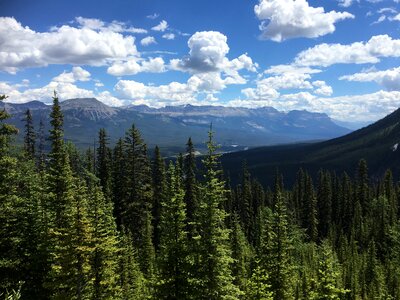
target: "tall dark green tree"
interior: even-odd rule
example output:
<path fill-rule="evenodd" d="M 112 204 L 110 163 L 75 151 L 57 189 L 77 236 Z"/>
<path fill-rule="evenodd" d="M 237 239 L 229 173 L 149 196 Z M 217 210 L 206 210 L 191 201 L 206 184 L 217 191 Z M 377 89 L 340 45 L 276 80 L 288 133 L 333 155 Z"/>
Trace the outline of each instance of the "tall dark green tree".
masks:
<path fill-rule="evenodd" d="M 217 167 L 217 162 L 216 147 L 213 140 L 213 132 L 210 130 L 207 144 L 208 152 L 203 162 L 206 168 L 205 179 L 204 185 L 201 192 L 202 197 L 199 202 L 198 216 L 199 228 L 199 248 L 200 264 L 198 267 L 198 275 L 197 282 L 200 294 L 199 299 L 238 299 L 242 293 L 233 283 L 234 279 L 231 272 L 230 266 L 233 262 L 232 255 L 229 243 L 229 231 L 225 226 L 226 212 L 221 208 L 226 198 L 225 184 L 220 178 L 220 171 Z"/>
<path fill-rule="evenodd" d="M 195 213 L 197 209 L 198 201 L 198 185 L 196 177 L 196 170 L 197 172 L 196 164 L 195 149 L 191 138 L 189 138 L 186 145 L 186 154 L 184 157 L 183 167 L 184 181 L 184 188 L 185 194 L 184 199 L 186 204 L 187 210 L 187 221 L 188 225 L 187 230 L 190 238 L 191 237 L 196 233 L 194 233 Z"/>
<path fill-rule="evenodd" d="M 102 188 L 103 193 L 108 197 L 110 196 L 111 192 L 111 149 L 108 147 L 109 141 L 105 128 L 101 128 L 99 132 L 98 145 L 97 151 L 96 168 L 96 175 L 100 180 L 100 184 Z"/>
<path fill-rule="evenodd" d="M 190 299 L 191 295 L 189 265 L 188 240 L 186 229 L 186 206 L 184 200 L 184 193 L 180 175 L 179 166 L 174 167 L 171 162 L 168 170 L 169 182 L 168 200 L 163 204 L 161 214 L 160 233 L 161 238 L 160 249 L 158 257 L 159 267 L 159 271 L 157 291 L 157 299 Z"/>
<path fill-rule="evenodd" d="M 267 270 L 269 277 L 269 282 L 273 295 L 273 299 L 280 300 L 293 299 L 293 266 L 291 261 L 290 252 L 292 248 L 292 243 L 290 238 L 287 211 L 285 201 L 281 194 L 279 187 L 276 192 L 276 199 L 273 213 L 267 219 L 265 224 L 266 228 L 263 229 L 263 235 L 261 249 L 261 265 L 263 269 Z"/>
<path fill-rule="evenodd" d="M 166 199 L 167 187 L 165 169 L 165 162 L 161 156 L 160 151 L 158 146 L 155 147 L 152 175 L 154 191 L 153 195 L 152 210 L 153 221 L 154 235 L 154 245 L 157 250 L 160 242 L 160 226 L 162 205 L 166 203 Z"/>
<path fill-rule="evenodd" d="M 20 216 L 23 212 L 23 200 L 19 197 L 17 192 L 18 186 L 17 159 L 10 156 L 10 141 L 13 135 L 17 133 L 17 129 L 12 125 L 5 123 L 10 116 L 5 109 L 0 111 L 0 225 L 0 280 L 0 294 L 5 293 L 7 289 L 17 288 L 18 282 L 21 278 L 20 272 L 23 270 L 21 259 L 21 243 L 23 238 L 19 222 Z M 6 96 L 0 94 L 0 101 L 6 99 Z"/>
<path fill-rule="evenodd" d="M 120 253 L 118 235 L 115 222 L 113 216 L 112 202 L 104 197 L 100 187 L 96 185 L 96 180 L 93 178 L 89 180 L 88 197 L 88 216 L 92 229 L 92 243 L 93 251 L 90 259 L 91 275 L 93 282 L 93 290 L 92 299 L 115 299 L 121 297 L 121 290 L 119 284 L 119 277 L 118 268 L 119 264 L 118 257 Z"/>
<path fill-rule="evenodd" d="M 35 144 L 36 136 L 33 124 L 33 120 L 32 115 L 30 110 L 28 109 L 25 114 L 25 130 L 24 143 L 24 147 L 25 155 L 30 159 L 34 159 L 35 157 Z"/>

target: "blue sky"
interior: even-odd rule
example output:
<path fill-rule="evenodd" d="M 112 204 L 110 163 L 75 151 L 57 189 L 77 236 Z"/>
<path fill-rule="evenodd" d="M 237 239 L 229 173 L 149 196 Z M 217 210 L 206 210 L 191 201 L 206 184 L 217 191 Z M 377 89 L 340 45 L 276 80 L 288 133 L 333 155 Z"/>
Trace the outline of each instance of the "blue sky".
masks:
<path fill-rule="evenodd" d="M 152 1 L 121 0 L 109 1 L 94 1 L 2 0 L 0 4 L 0 94 L 8 94 L 10 103 L 37 100 L 50 103 L 53 89 L 57 91 L 61 99 L 81 97 L 95 97 L 107 104 L 117 106 L 132 104 L 144 104 L 156 107 L 181 104 L 238 106 L 251 107 L 271 106 L 284 111 L 299 109 L 326 113 L 337 120 L 360 122 L 376 120 L 400 107 L 400 0 L 327 0 L 323 1 L 289 0 L 274 0 Z"/>

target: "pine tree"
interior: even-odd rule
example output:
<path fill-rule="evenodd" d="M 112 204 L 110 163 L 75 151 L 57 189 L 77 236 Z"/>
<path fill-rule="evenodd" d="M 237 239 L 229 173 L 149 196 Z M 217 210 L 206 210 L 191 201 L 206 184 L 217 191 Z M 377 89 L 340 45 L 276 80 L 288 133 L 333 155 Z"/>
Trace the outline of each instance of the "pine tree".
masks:
<path fill-rule="evenodd" d="M 89 182 L 88 199 L 88 217 L 92 228 L 92 245 L 93 249 L 90 262 L 91 266 L 91 272 L 93 280 L 93 299 L 115 299 L 120 297 L 120 288 L 118 284 L 119 280 L 118 267 L 118 256 L 120 252 L 119 245 L 118 236 L 115 223 L 112 212 L 112 203 L 104 197 L 100 187 L 97 186 L 93 177 Z"/>
<path fill-rule="evenodd" d="M 326 238 L 328 234 L 330 226 L 332 225 L 332 200 L 331 179 L 329 173 L 321 171 L 319 173 L 319 178 L 317 195 L 318 217 L 319 222 L 318 223 L 318 231 L 321 237 L 322 238 Z"/>
<path fill-rule="evenodd" d="M 117 141 L 113 151 L 112 168 L 112 198 L 114 209 L 114 216 L 116 220 L 117 227 L 120 229 L 122 226 L 123 214 L 125 207 L 125 203 L 128 192 L 126 168 L 125 169 L 126 163 L 124 151 L 124 144 L 121 138 Z"/>
<path fill-rule="evenodd" d="M 103 192 L 108 199 L 111 193 L 111 151 L 108 146 L 109 142 L 109 139 L 106 132 L 103 127 L 99 132 L 98 146 L 97 150 L 96 165 L 96 176 L 100 179 L 100 183 Z"/>
<path fill-rule="evenodd" d="M 28 109 L 25 114 L 25 131 L 24 144 L 24 148 L 25 154 L 28 159 L 34 159 L 35 157 L 35 139 L 36 137 L 34 129 L 32 115 L 30 110 Z"/>
<path fill-rule="evenodd" d="M 154 246 L 157 251 L 160 241 L 160 225 L 162 205 L 166 202 L 166 195 L 167 189 L 165 173 L 165 163 L 160 153 L 158 146 L 156 146 L 155 149 L 153 165 L 153 173 L 152 173 L 154 192 L 153 196 L 152 211 L 153 220 L 154 236 Z"/>
<path fill-rule="evenodd" d="M 269 278 L 268 274 L 266 270 L 260 267 L 260 262 L 258 259 L 256 262 L 256 266 L 254 270 L 247 286 L 247 291 L 245 299 L 252 300 L 273 300 L 273 294 L 271 290 L 271 287 L 269 283 Z"/>
<path fill-rule="evenodd" d="M 120 241 L 120 253 L 118 257 L 119 261 L 119 269 L 120 279 L 119 284 L 121 288 L 122 292 L 122 299 L 137 300 L 147 299 L 150 294 L 148 289 L 146 285 L 146 281 L 143 275 L 140 270 L 139 264 L 137 262 L 137 254 L 133 246 L 133 242 L 130 234 L 125 232 L 125 230 L 122 230 Z"/>
<path fill-rule="evenodd" d="M 221 209 L 223 202 L 226 201 L 226 193 L 224 187 L 224 182 L 219 179 L 220 171 L 216 169 L 217 163 L 216 147 L 213 141 L 213 134 L 210 129 L 207 145 L 208 149 L 208 153 L 203 162 L 206 168 L 205 182 L 201 192 L 202 197 L 199 202 L 198 218 L 199 226 L 199 237 L 195 237 L 199 240 L 199 245 L 200 265 L 198 266 L 197 281 L 200 295 L 195 299 L 238 299 L 241 294 L 240 290 L 233 284 L 233 278 L 230 270 L 230 266 L 233 262 L 229 245 L 229 230 L 225 228 L 225 224 L 226 212 Z"/>
<path fill-rule="evenodd" d="M 190 279 L 189 271 L 188 246 L 188 241 L 186 229 L 186 209 L 184 199 L 184 193 L 180 175 L 179 166 L 174 167 L 171 162 L 168 170 L 169 178 L 169 184 L 168 201 L 164 202 L 162 207 L 161 214 L 160 233 L 161 238 L 160 249 L 158 257 L 159 274 L 158 278 L 157 295 L 157 299 L 190 299 L 190 287 L 189 283 Z"/>
<path fill-rule="evenodd" d="M 310 299 L 322 300 L 329 299 L 341 299 L 348 291 L 343 288 L 340 280 L 341 270 L 341 266 L 338 264 L 336 256 L 328 242 L 324 241 L 320 247 L 320 255 L 318 271 L 318 277 L 316 283 L 315 289 L 311 292 Z"/>
<path fill-rule="evenodd" d="M 195 213 L 198 207 L 198 184 L 196 178 L 196 164 L 195 151 L 193 143 L 191 138 L 189 138 L 186 145 L 186 154 L 184 157 L 183 167 L 184 181 L 184 188 L 185 194 L 184 199 L 186 204 L 187 210 L 187 222 L 188 224 L 187 229 L 189 237 L 190 238 L 195 235 L 194 229 L 195 219 Z"/>
<path fill-rule="evenodd" d="M 253 215 L 254 217 L 252 202 L 252 193 L 251 186 L 250 175 L 248 171 L 246 162 L 243 162 L 242 171 L 240 191 L 240 196 L 239 194 L 240 200 L 240 214 L 243 227 L 245 233 L 251 244 L 254 242 L 254 226 L 253 221 L 254 223 Z"/>
<path fill-rule="evenodd" d="M 232 267 L 232 274 L 234 278 L 234 284 L 239 287 L 242 291 L 246 291 L 247 282 L 249 278 L 250 268 L 250 264 L 252 256 L 251 248 L 241 227 L 239 218 L 236 213 L 233 217 L 231 235 L 231 245 L 233 262 Z"/>
<path fill-rule="evenodd" d="M 267 218 L 265 226 L 266 226 L 263 230 L 263 235 L 261 247 L 261 267 L 268 271 L 269 279 L 269 283 L 273 292 L 274 300 L 280 300 L 293 299 L 293 294 L 292 290 L 293 286 L 292 279 L 292 265 L 290 259 L 290 252 L 292 247 L 288 229 L 287 210 L 286 205 L 282 196 L 278 184 L 277 186 L 274 209 L 273 213 Z"/>
<path fill-rule="evenodd" d="M 64 147 L 63 138 L 63 118 L 56 93 L 53 98 L 53 106 L 51 114 L 51 124 L 50 137 L 52 145 L 50 156 L 50 165 L 48 181 L 49 204 L 46 209 L 51 212 L 49 224 L 49 240 L 50 262 L 51 268 L 47 278 L 46 286 L 50 292 L 51 298 L 83 299 L 91 296 L 90 259 L 92 251 L 91 244 L 92 229 L 88 219 L 88 209 L 86 188 L 80 180 L 73 177 L 68 155 Z"/>
<path fill-rule="evenodd" d="M 21 275 L 20 275 L 22 264 L 20 256 L 21 242 L 22 238 L 19 223 L 23 200 L 18 195 L 17 190 L 18 186 L 17 177 L 17 160 L 10 156 L 10 141 L 13 135 L 17 133 L 17 129 L 13 126 L 4 122 L 11 116 L 3 109 L 0 113 L 0 225 L 0 293 L 4 293 L 7 289 L 16 288 Z M 6 99 L 6 96 L 0 94 L 0 101 Z"/>
<path fill-rule="evenodd" d="M 45 153 L 45 141 L 44 124 L 43 119 L 40 119 L 38 135 L 39 139 L 38 152 L 38 158 L 37 156 L 38 161 L 38 165 L 39 171 L 44 171 L 45 167 L 45 158 L 46 160 Z"/>

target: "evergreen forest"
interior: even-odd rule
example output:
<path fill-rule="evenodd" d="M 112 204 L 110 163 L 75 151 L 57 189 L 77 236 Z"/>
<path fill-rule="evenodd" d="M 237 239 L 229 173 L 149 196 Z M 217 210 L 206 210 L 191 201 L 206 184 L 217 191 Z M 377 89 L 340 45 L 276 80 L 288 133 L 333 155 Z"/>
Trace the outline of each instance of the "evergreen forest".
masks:
<path fill-rule="evenodd" d="M 55 93 L 51 113 L 51 131 L 45 132 L 43 123 L 34 129 L 31 111 L 26 111 L 24 133 L 6 122 L 10 115 L 4 110 L 0 111 L 0 299 L 123 299 L 232 300 L 347 299 L 400 299 L 400 185 L 389 170 L 380 180 L 369 178 L 367 162 L 360 157 L 358 169 L 352 174 L 339 174 L 321 169 L 316 176 L 300 169 L 295 184 L 289 187 L 283 184 L 283 175 L 276 171 L 275 185 L 269 187 L 253 178 L 244 160 L 238 185 L 231 185 L 229 174 L 224 174 L 220 164 L 217 143 L 210 128 L 207 144 L 207 154 L 200 158 L 196 157 L 192 139 L 188 139 L 186 152 L 171 160 L 165 160 L 159 148 L 149 149 L 134 124 L 114 146 L 110 144 L 108 134 L 104 129 L 99 130 L 95 146 L 83 152 L 63 139 L 63 118 L 58 97 Z M 14 141 L 17 134 L 23 135 L 24 145 L 20 149 Z M 51 143 L 50 151 L 44 146 Z"/>

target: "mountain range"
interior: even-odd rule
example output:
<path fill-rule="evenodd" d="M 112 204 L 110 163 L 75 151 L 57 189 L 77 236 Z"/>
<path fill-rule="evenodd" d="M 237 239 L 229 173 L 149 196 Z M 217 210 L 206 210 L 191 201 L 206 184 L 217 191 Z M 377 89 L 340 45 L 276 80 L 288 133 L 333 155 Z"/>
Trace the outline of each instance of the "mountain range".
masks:
<path fill-rule="evenodd" d="M 241 171 L 241 162 L 245 161 L 251 174 L 260 180 L 264 185 L 272 185 L 277 170 L 282 173 L 285 181 L 290 186 L 295 180 L 297 171 L 302 168 L 308 171 L 315 177 L 318 171 L 322 169 L 334 171 L 338 174 L 346 171 L 350 176 L 355 174 L 360 159 L 366 159 L 369 168 L 369 172 L 372 180 L 376 180 L 382 176 L 387 169 L 391 169 L 395 178 L 399 178 L 400 174 L 400 108 L 384 118 L 368 126 L 341 137 L 318 143 L 303 143 L 288 145 L 281 145 L 266 147 L 261 147 L 239 152 L 222 155 L 222 164 L 224 168 L 232 177 L 232 182 L 238 182 Z"/>
<path fill-rule="evenodd" d="M 343 135 L 351 131 L 335 123 L 325 114 L 297 110 L 286 112 L 282 112 L 270 107 L 257 108 L 253 109 L 236 107 L 182 105 L 184 106 L 169 106 L 157 109 L 143 105 L 137 106 L 129 106 L 117 108 L 108 106 L 94 98 L 62 100 L 61 105 L 64 116 L 64 122 L 65 138 L 71 141 L 81 148 L 92 146 L 100 128 L 105 128 L 110 137 L 111 144 L 124 135 L 126 130 L 133 124 L 139 129 L 150 148 L 158 144 L 165 155 L 175 154 L 183 150 L 188 137 L 192 137 L 197 148 L 201 151 L 207 138 L 207 133 L 211 123 L 215 132 L 215 138 L 221 146 L 224 152 L 236 151 L 258 146 L 324 140 Z M 22 104 L 2 103 L 0 105 L 12 114 L 11 122 L 23 131 L 24 126 L 24 114 L 27 109 L 31 110 L 36 127 L 42 118 L 46 127 L 46 133 L 49 128 L 49 115 L 52 107 L 37 100 Z"/>

